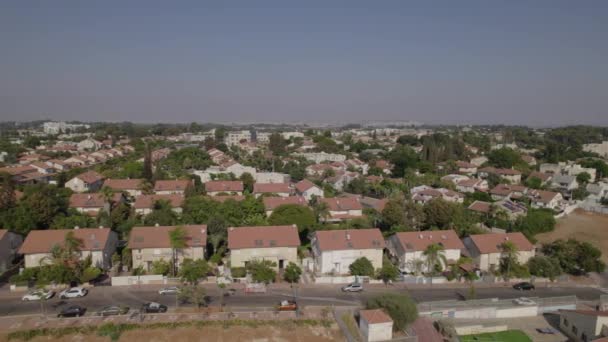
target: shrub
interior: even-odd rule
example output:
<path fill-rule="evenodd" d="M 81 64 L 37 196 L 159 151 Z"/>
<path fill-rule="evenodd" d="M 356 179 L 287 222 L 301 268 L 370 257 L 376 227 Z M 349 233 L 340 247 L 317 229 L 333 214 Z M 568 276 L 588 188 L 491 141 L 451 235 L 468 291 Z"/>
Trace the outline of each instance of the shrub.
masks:
<path fill-rule="evenodd" d="M 376 309 L 380 308 L 385 310 L 394 321 L 393 330 L 398 331 L 404 330 L 407 326 L 415 321 L 418 317 L 418 313 L 416 305 L 409 296 L 403 294 L 389 293 L 379 295 L 368 300 L 366 305 L 367 309 Z"/>
<path fill-rule="evenodd" d="M 231 273 L 232 277 L 237 278 L 242 278 L 246 276 L 246 269 L 243 267 L 234 267 L 232 268 L 231 269 Z"/>

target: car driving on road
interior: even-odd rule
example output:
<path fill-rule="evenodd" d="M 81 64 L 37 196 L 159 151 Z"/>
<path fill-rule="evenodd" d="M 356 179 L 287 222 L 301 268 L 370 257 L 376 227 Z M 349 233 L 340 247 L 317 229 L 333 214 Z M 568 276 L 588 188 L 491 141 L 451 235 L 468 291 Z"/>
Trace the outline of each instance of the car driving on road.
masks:
<path fill-rule="evenodd" d="M 532 284 L 528 282 L 521 282 L 514 285 L 513 286 L 514 289 L 522 291 L 527 290 L 534 290 L 535 288 L 536 287 Z"/>
<path fill-rule="evenodd" d="M 87 296 L 88 290 L 83 288 L 77 287 L 72 287 L 61 292 L 58 296 L 62 299 L 74 298 Z"/>
<path fill-rule="evenodd" d="M 362 284 L 358 283 L 352 283 L 342 287 L 342 291 L 347 292 L 359 292 L 363 291 L 363 287 Z"/>
<path fill-rule="evenodd" d="M 160 304 L 155 302 L 150 302 L 143 305 L 142 304 L 141 312 L 146 313 L 162 313 L 167 312 L 168 307 L 165 305 Z"/>
<path fill-rule="evenodd" d="M 55 292 L 47 290 L 35 290 L 23 296 L 22 299 L 24 301 L 32 301 L 44 299 L 46 300 L 52 298 L 55 293 Z"/>
<path fill-rule="evenodd" d="M 74 305 L 66 308 L 62 310 L 61 311 L 57 316 L 58 317 L 79 317 L 84 315 L 87 309 L 83 307 L 78 305 Z"/>
<path fill-rule="evenodd" d="M 179 288 L 175 286 L 171 286 L 173 287 L 166 287 L 159 290 L 158 293 L 161 295 L 171 295 L 178 294 L 179 290 Z"/>
<path fill-rule="evenodd" d="M 112 306 L 107 306 L 97 312 L 97 315 L 100 316 L 123 315 L 129 313 L 129 307 L 125 306 L 121 306 L 111 305 Z"/>

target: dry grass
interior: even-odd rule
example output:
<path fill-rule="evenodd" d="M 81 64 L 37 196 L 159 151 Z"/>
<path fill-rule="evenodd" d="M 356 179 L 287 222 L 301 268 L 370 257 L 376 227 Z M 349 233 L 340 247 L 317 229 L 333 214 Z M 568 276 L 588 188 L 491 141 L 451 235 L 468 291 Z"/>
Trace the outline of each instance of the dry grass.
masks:
<path fill-rule="evenodd" d="M 566 217 L 558 220 L 556 229 L 552 232 L 535 235 L 539 242 L 544 243 L 548 243 L 558 239 L 563 239 L 574 238 L 580 241 L 587 241 L 603 251 L 608 251 L 608 215 L 602 215 L 579 210 L 577 210 Z M 602 258 L 603 262 L 608 262 L 608 253 L 603 253 Z"/>

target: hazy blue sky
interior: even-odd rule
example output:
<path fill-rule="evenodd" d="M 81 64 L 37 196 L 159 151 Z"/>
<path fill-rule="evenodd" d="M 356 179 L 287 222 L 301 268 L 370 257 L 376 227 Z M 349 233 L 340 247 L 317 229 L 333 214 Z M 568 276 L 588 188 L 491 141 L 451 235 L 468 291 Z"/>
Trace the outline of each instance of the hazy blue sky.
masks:
<path fill-rule="evenodd" d="M 318 120 L 351 122 L 369 119 L 408 119 L 434 123 L 511 123 L 545 125 L 582 123 L 608 124 L 608 1 L 511 0 L 381 1 L 201 1 L 45 1 L 0 1 L 0 119 L 21 120 L 48 118 L 68 120 L 147 121 L 295 121 Z"/>

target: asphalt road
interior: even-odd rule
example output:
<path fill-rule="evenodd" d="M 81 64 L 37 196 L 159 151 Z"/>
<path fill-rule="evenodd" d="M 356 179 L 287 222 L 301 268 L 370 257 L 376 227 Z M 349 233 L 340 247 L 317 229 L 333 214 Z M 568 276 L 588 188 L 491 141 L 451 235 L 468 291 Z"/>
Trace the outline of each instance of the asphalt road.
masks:
<path fill-rule="evenodd" d="M 298 300 L 300 305 L 358 305 L 364 302 L 369 297 L 385 292 L 408 293 L 418 302 L 461 299 L 459 294 L 467 295 L 468 289 L 441 288 L 407 289 L 401 286 L 368 286 L 362 293 L 341 293 L 339 285 L 323 285 L 315 287 L 306 287 L 298 289 Z M 89 315 L 108 305 L 125 305 L 137 310 L 143 303 L 153 301 L 167 305 L 170 309 L 176 307 L 176 295 L 158 295 L 159 286 L 143 286 L 141 287 L 100 287 L 92 288 L 86 297 L 73 299 L 61 300 L 56 296 L 45 302 L 45 309 L 48 314 L 56 313 L 66 306 L 72 304 L 76 304 L 86 307 Z M 491 288 L 476 288 L 476 298 L 480 299 L 489 298 L 510 299 L 523 296 L 536 297 L 549 297 L 575 295 L 581 300 L 589 301 L 598 299 L 603 292 L 597 289 L 589 287 L 540 287 L 533 291 L 520 292 L 507 287 L 495 287 Z M 292 298 L 294 292 L 288 287 L 270 288 L 267 293 L 253 294 L 248 294 L 239 289 L 233 296 L 225 297 L 224 304 L 235 311 L 245 311 L 256 307 L 260 310 L 277 305 L 283 299 Z M 24 294 L 1 291 L 0 296 L 0 316 L 36 314 L 41 313 L 41 302 L 23 302 L 20 297 Z M 210 305 L 220 305 L 220 293 L 216 286 L 207 286 L 207 293 L 210 298 Z"/>

